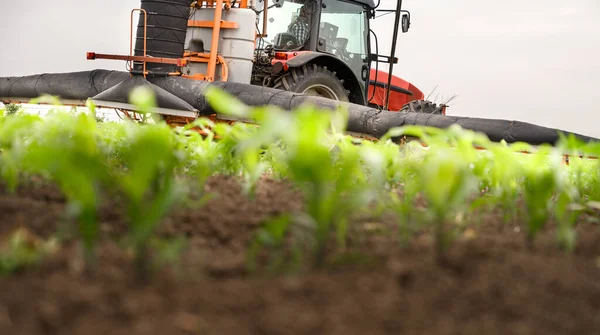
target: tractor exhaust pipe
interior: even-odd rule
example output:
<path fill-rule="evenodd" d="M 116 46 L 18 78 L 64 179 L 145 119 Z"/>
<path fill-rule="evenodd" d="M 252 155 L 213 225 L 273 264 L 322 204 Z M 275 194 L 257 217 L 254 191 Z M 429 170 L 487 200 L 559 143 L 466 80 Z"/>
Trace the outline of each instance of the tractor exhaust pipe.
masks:
<path fill-rule="evenodd" d="M 127 93 L 139 85 L 149 85 L 157 95 L 157 104 L 161 113 L 189 117 L 214 114 L 215 110 L 209 105 L 203 94 L 205 88 L 211 85 L 219 88 L 250 106 L 274 105 L 287 110 L 292 110 L 304 104 L 311 104 L 322 109 L 334 110 L 341 106 L 339 102 L 324 98 L 309 96 L 265 87 L 229 82 L 209 82 L 193 80 L 175 76 L 147 78 L 139 76 L 130 77 L 130 73 L 102 70 L 57 74 L 45 74 L 21 77 L 10 77 L 0 78 L 0 101 L 7 102 L 15 101 L 24 102 L 45 94 L 51 94 L 67 100 L 84 101 L 90 98 L 94 101 L 101 102 L 97 106 L 104 107 L 118 106 L 129 103 Z M 560 132 L 566 135 L 572 134 L 585 142 L 598 141 L 598 139 L 587 136 L 540 126 L 524 122 L 492 119 L 385 111 L 349 103 L 341 103 L 349 112 L 348 131 L 379 138 L 392 128 L 407 125 L 421 125 L 442 128 L 457 124 L 466 129 L 484 133 L 493 141 L 524 142 L 534 145 L 545 144 L 555 145 L 558 141 Z"/>

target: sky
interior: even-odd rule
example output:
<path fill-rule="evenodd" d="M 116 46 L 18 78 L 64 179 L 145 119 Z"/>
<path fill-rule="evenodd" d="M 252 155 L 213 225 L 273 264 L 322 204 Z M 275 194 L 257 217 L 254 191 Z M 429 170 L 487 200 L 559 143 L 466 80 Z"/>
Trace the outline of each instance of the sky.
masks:
<path fill-rule="evenodd" d="M 394 74 L 412 82 L 434 101 L 441 102 L 455 96 L 447 111 L 450 115 L 519 120 L 600 138 L 600 4 L 598 0 L 507 0 L 503 1 L 473 0 L 403 0 L 403 8 L 411 11 L 412 24 L 409 33 L 397 35 L 399 64 L 394 65 Z M 85 53 L 89 51 L 125 54 L 129 53 L 129 11 L 140 6 L 140 0 L 106 0 L 98 1 L 60 0 L 35 2 L 0 0 L 0 76 L 13 76 L 43 73 L 81 71 L 99 68 L 125 70 L 125 62 L 102 60 L 85 60 Z M 372 28 L 378 36 L 381 54 L 389 53 L 392 37 L 393 16 L 389 15 L 372 21 Z M 381 0 L 380 8 L 395 8 L 395 1 Z"/>

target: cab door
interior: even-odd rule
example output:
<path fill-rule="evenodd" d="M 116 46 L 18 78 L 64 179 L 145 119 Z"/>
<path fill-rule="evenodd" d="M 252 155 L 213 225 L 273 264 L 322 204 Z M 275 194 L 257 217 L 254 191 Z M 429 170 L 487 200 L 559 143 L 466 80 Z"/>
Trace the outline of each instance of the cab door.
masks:
<path fill-rule="evenodd" d="M 357 2 L 338 0 L 322 0 L 321 15 L 318 24 L 319 29 L 317 47 L 317 51 L 327 53 L 334 55 L 346 63 L 354 73 L 362 87 L 363 92 L 366 92 L 369 69 L 368 52 L 369 48 L 368 43 L 369 32 L 368 17 L 368 11 L 365 6 Z"/>

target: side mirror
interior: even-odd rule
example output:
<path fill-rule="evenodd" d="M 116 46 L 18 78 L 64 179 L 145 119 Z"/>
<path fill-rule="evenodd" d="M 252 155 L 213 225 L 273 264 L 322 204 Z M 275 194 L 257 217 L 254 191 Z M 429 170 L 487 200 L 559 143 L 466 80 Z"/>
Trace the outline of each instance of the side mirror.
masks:
<path fill-rule="evenodd" d="M 401 23 L 402 25 L 402 32 L 404 33 L 408 32 L 408 31 L 410 27 L 410 15 L 408 14 L 403 14 Z"/>

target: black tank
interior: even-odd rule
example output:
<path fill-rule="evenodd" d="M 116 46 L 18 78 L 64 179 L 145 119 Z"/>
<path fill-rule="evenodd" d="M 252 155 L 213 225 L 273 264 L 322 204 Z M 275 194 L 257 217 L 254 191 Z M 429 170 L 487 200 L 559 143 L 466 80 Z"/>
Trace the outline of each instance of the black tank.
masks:
<path fill-rule="evenodd" d="M 147 12 L 146 47 L 146 55 L 159 58 L 182 58 L 184 53 L 184 47 L 190 10 L 191 0 L 141 0 L 141 8 Z M 135 47 L 135 56 L 144 56 L 144 13 L 140 12 L 137 28 Z M 176 65 L 156 63 L 147 63 L 146 68 L 150 76 L 162 76 L 179 69 Z M 143 67 L 141 62 L 139 63 L 134 63 L 134 73 L 142 73 Z"/>

